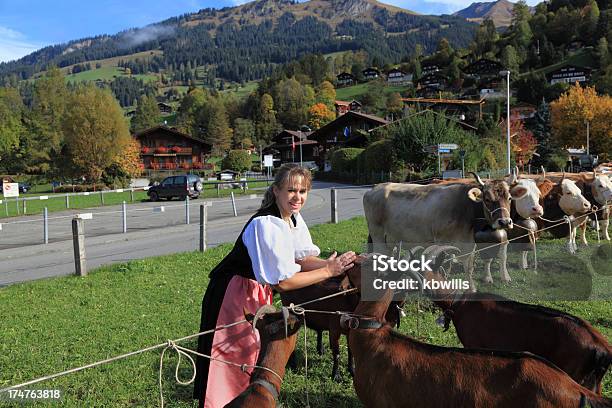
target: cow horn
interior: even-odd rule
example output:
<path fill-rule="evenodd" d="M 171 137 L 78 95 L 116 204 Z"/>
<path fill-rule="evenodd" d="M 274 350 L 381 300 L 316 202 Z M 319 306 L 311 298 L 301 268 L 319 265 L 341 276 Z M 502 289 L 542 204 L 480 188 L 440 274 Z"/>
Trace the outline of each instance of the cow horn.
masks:
<path fill-rule="evenodd" d="M 546 177 L 546 173 L 545 169 L 543 165 L 541 165 L 540 168 L 542 172 L 542 182 L 544 181 Z"/>
<path fill-rule="evenodd" d="M 451 245 L 433 245 L 424 250 L 423 255 L 427 258 L 432 258 L 434 262 L 434 270 L 437 270 L 447 259 L 446 253 L 459 254 L 460 252 L 459 248 Z M 445 255 L 439 259 L 441 254 Z"/>
<path fill-rule="evenodd" d="M 561 178 L 560 184 L 565 180 L 566 176 L 566 174 L 564 170 L 562 174 L 562 180 Z"/>
<path fill-rule="evenodd" d="M 514 168 L 511 175 L 510 182 L 507 184 L 513 185 L 517 183 L 518 179 L 518 167 L 515 167 L 515 170 Z"/>
<path fill-rule="evenodd" d="M 472 174 L 476 180 L 480 187 L 484 187 L 485 184 L 484 183 L 480 177 L 479 177 L 477 173 L 473 172 L 470 172 L 470 174 Z"/>
<path fill-rule="evenodd" d="M 254 331 L 256 327 L 258 320 L 262 318 L 265 314 L 271 313 L 275 313 L 277 311 L 275 307 L 271 305 L 263 305 L 256 311 L 252 324 Z"/>

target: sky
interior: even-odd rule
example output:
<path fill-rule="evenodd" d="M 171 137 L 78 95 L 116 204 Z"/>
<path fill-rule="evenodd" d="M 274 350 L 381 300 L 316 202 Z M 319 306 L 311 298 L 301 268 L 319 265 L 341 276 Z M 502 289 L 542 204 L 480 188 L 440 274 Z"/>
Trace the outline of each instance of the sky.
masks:
<path fill-rule="evenodd" d="M 59 44 L 81 38 L 104 34 L 113 34 L 126 29 L 140 27 L 182 14 L 195 12 L 206 7 L 218 8 L 233 6 L 248 2 L 242 0 L 79 0 L 0 0 L 0 63 L 17 59 L 45 46 Z M 473 0 L 386 0 L 382 2 L 426 14 L 435 14 L 452 13 L 468 6 Z M 536 5 L 539 0 L 527 0 L 528 5 Z"/>

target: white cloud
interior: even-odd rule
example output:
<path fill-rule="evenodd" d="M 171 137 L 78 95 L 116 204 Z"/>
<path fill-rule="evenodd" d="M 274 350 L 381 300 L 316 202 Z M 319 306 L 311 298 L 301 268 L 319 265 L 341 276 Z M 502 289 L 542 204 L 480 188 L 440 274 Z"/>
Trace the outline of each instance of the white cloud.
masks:
<path fill-rule="evenodd" d="M 35 44 L 28 42 L 24 35 L 19 32 L 6 27 L 0 26 L 0 62 L 6 62 L 18 59 L 35 51 L 42 47 L 38 44 Z"/>

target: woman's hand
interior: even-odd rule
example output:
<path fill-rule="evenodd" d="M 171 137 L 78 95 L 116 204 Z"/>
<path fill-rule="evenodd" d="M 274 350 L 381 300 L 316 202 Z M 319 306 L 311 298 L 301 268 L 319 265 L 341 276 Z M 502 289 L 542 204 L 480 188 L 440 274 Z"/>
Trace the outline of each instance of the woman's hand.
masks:
<path fill-rule="evenodd" d="M 353 251 L 349 251 L 337 257 L 337 252 L 334 252 L 327 260 L 327 267 L 332 277 L 341 275 L 347 270 L 353 267 L 356 256 Z"/>

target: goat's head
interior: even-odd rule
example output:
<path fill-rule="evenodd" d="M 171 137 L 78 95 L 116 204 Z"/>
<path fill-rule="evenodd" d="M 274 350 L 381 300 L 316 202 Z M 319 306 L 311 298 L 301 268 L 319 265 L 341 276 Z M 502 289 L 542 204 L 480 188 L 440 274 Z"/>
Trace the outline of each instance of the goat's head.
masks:
<path fill-rule="evenodd" d="M 271 305 L 264 305 L 258 309 L 254 315 L 245 309 L 244 310 L 245 319 L 252 324 L 253 328 L 258 330 L 262 341 L 271 341 L 278 340 L 289 337 L 296 333 L 301 326 L 301 320 L 294 314 L 290 312 L 285 308 L 279 312 Z"/>

